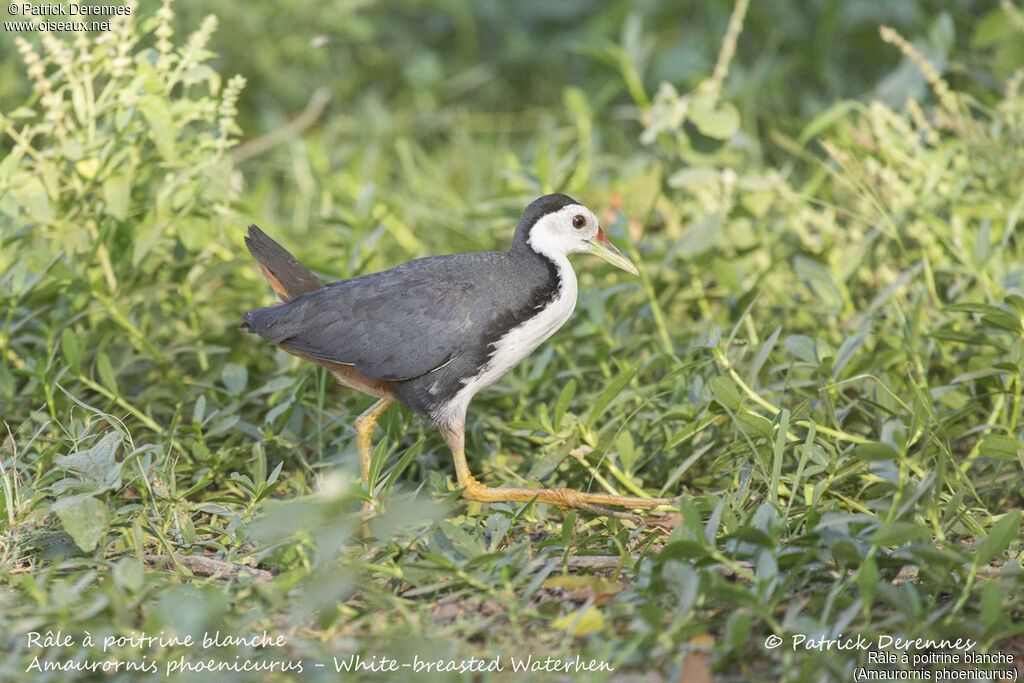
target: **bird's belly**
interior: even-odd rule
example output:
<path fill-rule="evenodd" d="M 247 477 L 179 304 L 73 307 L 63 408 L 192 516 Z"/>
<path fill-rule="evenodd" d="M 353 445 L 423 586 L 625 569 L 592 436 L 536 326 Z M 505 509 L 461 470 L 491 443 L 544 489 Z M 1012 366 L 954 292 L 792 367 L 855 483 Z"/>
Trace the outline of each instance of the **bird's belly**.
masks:
<path fill-rule="evenodd" d="M 557 297 L 536 315 L 512 328 L 493 344 L 493 352 L 489 360 L 480 373 L 464 381 L 464 385 L 450 402 L 443 405 L 432 417 L 437 423 L 454 423 L 463 421 L 469 401 L 475 394 L 497 381 L 533 351 L 563 325 L 571 315 L 575 307 L 577 292 L 576 279 L 570 268 L 570 277 L 562 277 Z"/>
<path fill-rule="evenodd" d="M 485 388 L 499 379 L 532 352 L 562 326 L 571 315 L 574 309 L 576 296 L 574 290 L 570 296 L 561 295 L 549 307 L 537 315 L 512 329 L 494 344 L 494 352 L 484 372 L 472 382 L 478 390 Z"/>

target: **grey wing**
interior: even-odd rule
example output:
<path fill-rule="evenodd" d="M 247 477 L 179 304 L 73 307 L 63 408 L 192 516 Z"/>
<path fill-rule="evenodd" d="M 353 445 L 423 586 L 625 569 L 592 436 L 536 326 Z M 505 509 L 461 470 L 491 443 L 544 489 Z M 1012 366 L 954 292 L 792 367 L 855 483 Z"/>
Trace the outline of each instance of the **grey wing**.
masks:
<path fill-rule="evenodd" d="M 312 357 L 351 365 L 368 377 L 397 381 L 421 376 L 448 363 L 459 354 L 469 339 L 475 338 L 474 329 L 484 323 L 493 307 L 493 288 L 488 286 L 492 278 L 471 277 L 455 257 L 435 257 L 412 262 L 391 270 L 333 283 L 323 289 L 303 295 L 286 304 L 253 311 L 246 317 L 251 329 L 271 342 Z"/>

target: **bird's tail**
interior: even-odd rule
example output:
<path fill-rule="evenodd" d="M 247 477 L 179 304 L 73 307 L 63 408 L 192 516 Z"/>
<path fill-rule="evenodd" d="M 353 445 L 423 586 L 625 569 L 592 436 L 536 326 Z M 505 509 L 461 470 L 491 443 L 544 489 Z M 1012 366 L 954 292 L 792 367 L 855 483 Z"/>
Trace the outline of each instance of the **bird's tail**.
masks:
<path fill-rule="evenodd" d="M 324 283 L 277 242 L 267 235 L 255 225 L 250 225 L 245 243 L 249 251 L 256 260 L 269 284 L 282 301 L 286 303 L 299 296 L 325 287 Z M 244 313 L 245 322 L 241 328 L 248 331 L 248 320 L 251 315 L 249 310 Z"/>

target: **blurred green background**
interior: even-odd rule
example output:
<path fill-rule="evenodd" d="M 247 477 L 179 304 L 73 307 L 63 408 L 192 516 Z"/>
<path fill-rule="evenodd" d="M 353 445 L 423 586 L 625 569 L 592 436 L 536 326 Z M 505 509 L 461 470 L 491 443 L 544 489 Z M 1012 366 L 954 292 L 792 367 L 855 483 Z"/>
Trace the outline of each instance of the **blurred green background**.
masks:
<path fill-rule="evenodd" d="M 332 656 L 501 660 L 508 679 L 513 658 L 593 659 L 642 680 L 850 680 L 868 654 L 796 648 L 793 637 L 971 638 L 982 651 L 1024 656 L 1020 493 L 1024 478 L 1024 239 L 1024 12 L 1011 2 L 538 2 L 332 2 L 173 4 L 147 1 L 107 34 L 0 34 L 0 627 L 1 678 L 93 676 L 31 667 L 116 659 L 156 666 L 203 661 L 303 664 L 303 679 L 335 678 Z M 590 206 L 643 271 L 637 280 L 580 257 L 580 298 L 572 321 L 470 407 L 466 448 L 474 473 L 489 485 L 561 487 L 684 497 L 678 508 L 641 525 L 528 505 L 467 505 L 459 497 L 444 441 L 406 409 L 391 409 L 377 430 L 372 494 L 359 486 L 351 423 L 371 399 L 336 387 L 331 376 L 236 330 L 242 310 L 270 303 L 271 293 L 241 243 L 245 225 L 255 222 L 328 280 L 353 276 L 432 254 L 506 248 L 520 210 L 538 194 L 565 191 Z M 262 633 L 285 637 L 286 647 L 116 643 L 104 651 L 102 637 Z M 42 647 L 26 635 L 61 628 L 74 643 Z M 382 512 L 364 528 L 358 507 L 371 494 Z M 280 668 L 260 679 L 291 680 Z"/>

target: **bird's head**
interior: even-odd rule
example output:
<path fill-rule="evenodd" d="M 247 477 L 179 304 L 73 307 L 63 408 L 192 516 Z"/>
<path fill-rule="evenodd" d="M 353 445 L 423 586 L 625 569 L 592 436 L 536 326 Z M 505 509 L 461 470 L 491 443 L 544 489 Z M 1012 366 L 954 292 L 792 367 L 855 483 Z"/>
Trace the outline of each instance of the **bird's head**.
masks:
<path fill-rule="evenodd" d="M 513 244 L 520 243 L 536 252 L 549 257 L 579 253 L 590 253 L 634 275 L 640 274 L 635 265 L 617 248 L 608 239 L 600 227 L 598 219 L 592 211 L 565 194 L 551 194 L 538 198 L 526 207 L 517 226 Z"/>

